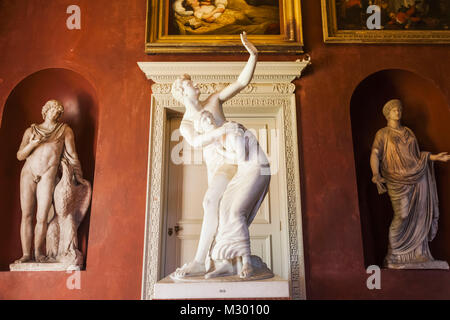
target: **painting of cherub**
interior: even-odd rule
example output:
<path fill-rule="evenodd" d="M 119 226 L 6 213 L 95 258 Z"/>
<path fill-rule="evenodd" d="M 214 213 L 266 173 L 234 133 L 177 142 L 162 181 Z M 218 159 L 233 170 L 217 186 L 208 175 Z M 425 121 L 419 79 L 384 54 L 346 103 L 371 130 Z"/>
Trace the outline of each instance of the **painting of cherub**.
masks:
<path fill-rule="evenodd" d="M 250 35 L 280 35 L 280 12 L 278 0 L 171 0 L 169 16 L 169 34 L 176 35 L 238 35 L 244 31 Z"/>
<path fill-rule="evenodd" d="M 246 33 L 261 53 L 303 53 L 303 37 L 301 7 L 301 0 L 147 0 L 147 14 L 145 52 L 149 54 L 172 53 L 230 53 L 243 52 L 239 34 Z"/>

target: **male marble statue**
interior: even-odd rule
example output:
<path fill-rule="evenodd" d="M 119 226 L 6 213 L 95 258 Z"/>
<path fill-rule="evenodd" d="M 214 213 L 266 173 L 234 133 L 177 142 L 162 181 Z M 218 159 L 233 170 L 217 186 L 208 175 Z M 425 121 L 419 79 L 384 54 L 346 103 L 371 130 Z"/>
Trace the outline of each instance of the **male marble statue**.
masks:
<path fill-rule="evenodd" d="M 51 262 L 62 262 L 67 264 L 80 266 L 82 262 L 81 254 L 77 248 L 77 229 L 87 210 L 90 202 L 91 190 L 90 183 L 83 179 L 81 167 L 75 147 L 74 134 L 72 130 L 68 125 L 58 121 L 64 111 L 63 105 L 55 100 L 49 100 L 42 109 L 43 124 L 33 124 L 25 132 L 16 158 L 21 161 L 25 160 L 20 179 L 20 199 L 22 214 L 20 232 L 23 255 L 15 264 L 33 262 L 32 243 L 34 238 L 34 261 L 38 263 Z M 33 236 L 33 217 L 36 209 L 36 223 Z M 58 171 L 61 166 L 62 178 L 58 178 Z"/>
<path fill-rule="evenodd" d="M 233 122 L 227 122 L 223 111 L 222 104 L 233 97 L 249 84 L 253 76 L 257 60 L 257 49 L 248 41 L 245 32 L 241 36 L 242 43 L 250 54 L 250 58 L 237 80 L 220 91 L 214 93 L 200 102 L 200 91 L 193 83 L 189 75 L 185 75 L 176 80 L 172 87 L 172 95 L 185 106 L 186 110 L 180 126 L 180 133 L 189 144 L 194 147 L 202 147 L 208 175 L 208 187 L 203 202 L 204 215 L 199 242 L 194 260 L 177 269 L 173 276 L 180 279 L 185 277 L 202 276 L 209 278 L 238 274 L 243 279 L 252 277 L 257 269 L 267 271 L 260 258 L 250 255 L 250 244 L 248 232 L 248 226 L 251 222 L 266 194 L 270 179 L 270 168 L 268 168 L 268 160 L 264 162 L 265 170 L 260 170 L 260 166 L 252 162 L 247 165 L 238 162 L 226 161 L 226 155 L 238 151 L 238 147 L 220 152 L 218 146 L 227 134 L 236 138 L 244 134 L 243 126 Z M 210 121 L 210 125 L 205 126 L 205 121 Z M 242 181 L 251 176 L 252 180 Z M 236 246 L 230 245 L 234 241 Z"/>
<path fill-rule="evenodd" d="M 383 108 L 383 113 L 387 120 L 387 126 L 378 131 L 373 144 L 370 162 L 373 174 L 372 181 L 376 184 L 380 194 L 388 191 L 394 212 L 394 216 L 390 226 L 388 251 L 384 263 L 387 268 L 404 269 L 449 269 L 447 262 L 435 260 L 431 254 L 428 243 L 433 240 L 437 232 L 439 214 L 437 193 L 433 163 L 435 161 L 447 162 L 450 158 L 446 152 L 435 154 L 428 152 L 420 152 L 417 140 L 413 132 L 401 124 L 402 104 L 400 100 L 396 99 L 388 101 Z"/>

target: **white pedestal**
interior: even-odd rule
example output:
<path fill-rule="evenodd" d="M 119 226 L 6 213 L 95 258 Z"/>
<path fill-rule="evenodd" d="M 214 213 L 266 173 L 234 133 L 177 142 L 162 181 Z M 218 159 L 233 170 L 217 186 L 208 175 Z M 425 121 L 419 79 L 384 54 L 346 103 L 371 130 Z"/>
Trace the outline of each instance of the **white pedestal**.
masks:
<path fill-rule="evenodd" d="M 272 278 L 263 280 L 232 282 L 223 282 L 219 281 L 215 282 L 174 282 L 169 276 L 157 282 L 154 287 L 154 299 L 222 299 L 245 298 L 253 299 L 262 298 L 290 299 L 288 281 L 276 276 Z"/>
<path fill-rule="evenodd" d="M 22 272 L 33 271 L 67 271 L 80 270 L 79 266 L 63 264 L 64 263 L 43 263 L 30 262 L 26 263 L 16 263 L 10 264 L 10 271 Z"/>

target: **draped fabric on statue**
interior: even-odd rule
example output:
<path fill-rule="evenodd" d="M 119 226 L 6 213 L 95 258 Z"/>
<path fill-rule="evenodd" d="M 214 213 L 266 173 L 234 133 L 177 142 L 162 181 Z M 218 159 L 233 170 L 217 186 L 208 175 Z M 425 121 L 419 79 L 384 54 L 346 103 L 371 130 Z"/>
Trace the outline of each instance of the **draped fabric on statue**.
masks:
<path fill-rule="evenodd" d="M 270 182 L 270 170 L 267 158 L 260 148 L 256 138 L 250 131 L 246 131 L 246 135 L 249 139 L 246 140 L 246 149 L 249 156 L 247 160 L 239 163 L 237 172 L 229 183 L 220 203 L 219 212 L 219 224 L 215 239 L 210 252 L 210 256 L 214 260 L 232 259 L 236 257 L 250 255 L 250 244 L 249 227 L 256 215 L 268 191 Z"/>
<path fill-rule="evenodd" d="M 417 140 L 414 134 L 409 128 L 395 129 L 387 127 L 380 130 L 376 135 L 373 147 L 379 150 L 381 162 L 381 172 L 386 181 L 388 191 L 394 212 L 394 216 L 389 231 L 389 249 L 384 263 L 414 263 L 433 260 L 429 249 L 428 242 L 433 240 L 437 232 L 439 212 L 436 185 L 433 164 L 429 159 L 430 153 L 426 152 L 420 152 Z"/>

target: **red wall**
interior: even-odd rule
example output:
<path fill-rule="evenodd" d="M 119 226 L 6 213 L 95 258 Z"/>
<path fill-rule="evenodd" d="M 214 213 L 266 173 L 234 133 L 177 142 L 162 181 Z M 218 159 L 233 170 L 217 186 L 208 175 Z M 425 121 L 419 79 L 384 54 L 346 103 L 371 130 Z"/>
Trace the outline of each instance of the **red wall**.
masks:
<path fill-rule="evenodd" d="M 145 211 L 150 85 L 136 65 L 136 61 L 245 60 L 246 56 L 197 55 L 193 56 L 148 56 L 144 54 L 145 0 L 48 1 L 2 0 L 0 6 L 0 114 L 11 91 L 26 76 L 44 68 L 64 68 L 73 70 L 88 80 L 96 91 L 99 108 L 94 194 L 91 211 L 87 268 L 81 275 L 81 290 L 67 290 L 66 285 L 67 274 L 61 273 L 22 273 L 0 272 L 0 298 L 21 299 L 65 298 L 86 299 L 136 299 L 140 297 Z M 367 289 L 354 159 L 350 113 L 350 100 L 357 85 L 368 76 L 382 69 L 403 69 L 412 71 L 435 83 L 449 105 L 450 55 L 449 46 L 389 45 L 323 45 L 322 36 L 320 0 L 303 0 L 303 21 L 306 50 L 311 56 L 313 64 L 298 81 L 297 102 L 301 160 L 302 209 L 308 298 L 450 298 L 450 273 L 439 271 L 382 271 L 382 289 L 374 292 Z M 80 5 L 82 12 L 82 30 L 70 31 L 65 28 L 66 8 L 72 4 Z M 260 60 L 296 60 L 296 56 L 261 56 Z M 8 250 L 3 243 L 0 250 Z"/>

